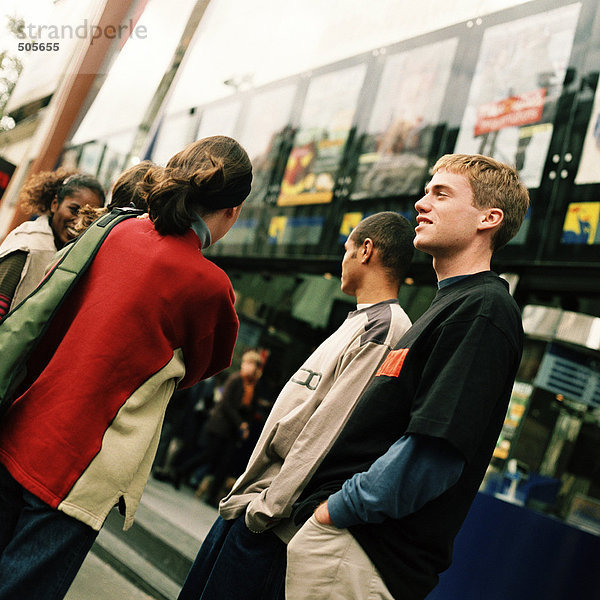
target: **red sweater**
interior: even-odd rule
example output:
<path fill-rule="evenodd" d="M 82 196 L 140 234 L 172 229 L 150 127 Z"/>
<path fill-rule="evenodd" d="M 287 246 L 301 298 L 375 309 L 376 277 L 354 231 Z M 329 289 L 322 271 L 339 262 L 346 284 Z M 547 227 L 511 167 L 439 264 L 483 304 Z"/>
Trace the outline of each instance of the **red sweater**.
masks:
<path fill-rule="evenodd" d="M 166 405 L 178 380 L 184 388 L 227 367 L 230 363 L 238 327 L 232 287 L 225 273 L 201 255 L 199 239 L 191 229 L 182 236 L 159 236 L 148 219 L 130 219 L 116 226 L 101 247 L 93 263 L 62 306 L 29 362 L 29 377 L 20 396 L 8 412 L 0 430 L 0 460 L 19 483 L 47 503 L 99 529 L 110 507 L 122 497 L 126 501 L 128 521 L 130 525 L 154 456 Z"/>

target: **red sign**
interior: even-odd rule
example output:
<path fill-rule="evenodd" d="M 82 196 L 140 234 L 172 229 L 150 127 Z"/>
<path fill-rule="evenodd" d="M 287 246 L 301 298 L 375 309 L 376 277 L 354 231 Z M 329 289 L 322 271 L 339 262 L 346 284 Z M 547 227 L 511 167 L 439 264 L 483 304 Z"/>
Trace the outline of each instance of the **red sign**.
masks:
<path fill-rule="evenodd" d="M 14 172 L 16 167 L 11 163 L 1 158 L 0 159 L 0 199 L 8 186 L 10 179 Z"/>
<path fill-rule="evenodd" d="M 547 88 L 540 88 L 520 95 L 510 97 L 499 101 L 483 104 L 478 108 L 474 134 L 476 136 L 495 131 L 508 127 L 519 126 L 535 123 L 541 120 Z"/>

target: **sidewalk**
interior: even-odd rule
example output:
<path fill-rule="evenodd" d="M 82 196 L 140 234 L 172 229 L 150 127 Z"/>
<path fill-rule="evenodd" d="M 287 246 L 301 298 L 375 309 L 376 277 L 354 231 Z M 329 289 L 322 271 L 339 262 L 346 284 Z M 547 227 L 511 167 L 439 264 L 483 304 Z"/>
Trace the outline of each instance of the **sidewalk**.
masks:
<path fill-rule="evenodd" d="M 163 596 L 148 594 L 140 589 L 143 585 L 137 585 L 119 572 L 133 572 L 143 583 L 155 577 L 154 569 L 139 549 L 140 540 L 136 540 L 135 531 L 121 533 L 122 519 L 117 515 L 112 513 L 64 600 L 159 600 L 163 597 L 176 598 L 179 586 L 167 581 Z M 162 553 L 166 552 L 183 557 L 191 564 L 202 542 L 218 514 L 216 510 L 195 498 L 191 489 L 185 487 L 176 491 L 171 485 L 149 479 L 136 515 L 137 527 L 150 530 L 155 538 L 163 543 Z M 122 560 L 127 566 L 124 571 L 114 560 Z M 151 545 L 143 540 L 141 544 Z"/>
<path fill-rule="evenodd" d="M 149 596 L 140 590 L 94 554 L 90 553 L 85 560 L 79 573 L 65 597 L 65 600 L 155 600 L 154 596 Z"/>

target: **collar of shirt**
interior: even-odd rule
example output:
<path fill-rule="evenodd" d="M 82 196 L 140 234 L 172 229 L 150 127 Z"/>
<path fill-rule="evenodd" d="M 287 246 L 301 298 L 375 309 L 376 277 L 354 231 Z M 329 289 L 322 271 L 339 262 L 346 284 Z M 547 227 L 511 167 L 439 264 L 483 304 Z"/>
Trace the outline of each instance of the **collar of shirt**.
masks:
<path fill-rule="evenodd" d="M 195 221 L 191 223 L 191 227 L 201 241 L 201 247 L 202 249 L 206 248 L 211 245 L 211 233 L 208 227 L 202 218 L 197 214 Z"/>
<path fill-rule="evenodd" d="M 450 277 L 447 278 L 440 281 L 439 281 L 437 285 L 439 290 L 440 290 L 459 281 L 471 276 L 472 274 L 464 274 L 466 275 L 461 275 Z"/>

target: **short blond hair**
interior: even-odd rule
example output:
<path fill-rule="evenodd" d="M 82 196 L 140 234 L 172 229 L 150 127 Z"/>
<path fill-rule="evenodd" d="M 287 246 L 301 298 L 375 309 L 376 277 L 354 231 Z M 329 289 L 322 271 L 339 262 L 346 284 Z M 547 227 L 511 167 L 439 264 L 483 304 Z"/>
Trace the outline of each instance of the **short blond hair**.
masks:
<path fill-rule="evenodd" d="M 470 155 L 464 154 L 447 154 L 438 159 L 432 169 L 432 175 L 441 170 L 465 175 L 469 181 L 473 194 L 473 205 L 479 208 L 500 208 L 504 214 L 503 221 L 495 232 L 492 239 L 492 251 L 496 251 L 504 246 L 516 235 L 520 228 L 529 206 L 529 195 L 527 187 L 520 180 L 517 170 L 513 167 L 489 157 L 477 154 Z"/>

